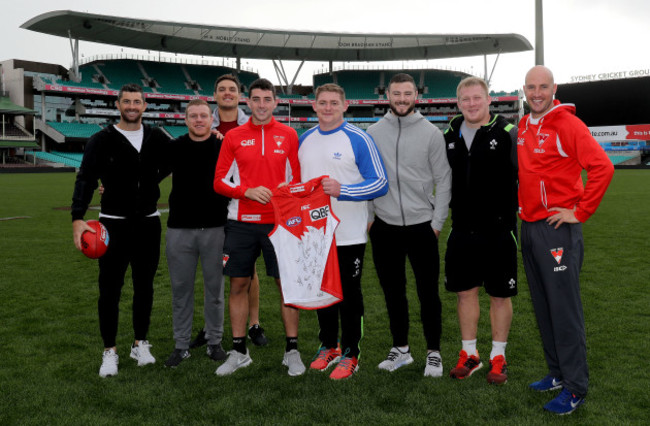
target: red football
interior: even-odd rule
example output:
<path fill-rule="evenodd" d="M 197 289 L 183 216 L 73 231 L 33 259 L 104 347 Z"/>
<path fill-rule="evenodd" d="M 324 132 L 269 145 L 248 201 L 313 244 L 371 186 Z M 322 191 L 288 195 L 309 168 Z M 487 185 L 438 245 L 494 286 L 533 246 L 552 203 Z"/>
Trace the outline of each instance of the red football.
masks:
<path fill-rule="evenodd" d="M 98 220 L 90 220 L 86 223 L 97 232 L 94 233 L 86 231 L 82 234 L 81 239 L 82 253 L 89 258 L 94 259 L 98 259 L 106 253 L 109 242 L 109 237 L 107 229 Z"/>

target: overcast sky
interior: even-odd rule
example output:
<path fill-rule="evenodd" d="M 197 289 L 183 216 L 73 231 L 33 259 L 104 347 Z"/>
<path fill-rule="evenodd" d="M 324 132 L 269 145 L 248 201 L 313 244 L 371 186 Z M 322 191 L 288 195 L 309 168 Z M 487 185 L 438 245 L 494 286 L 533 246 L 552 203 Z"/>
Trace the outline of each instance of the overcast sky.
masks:
<path fill-rule="evenodd" d="M 69 10 L 134 18 L 257 28 L 338 32 L 411 33 L 519 33 L 535 45 L 534 16 L 534 0 L 462 0 L 446 1 L 426 0 L 398 1 L 374 0 L 370 1 L 348 0 L 278 0 L 272 1 L 250 0 L 237 1 L 209 0 L 174 1 L 128 0 L 112 0 L 101 2 L 89 0 L 27 0 L 3 7 L 0 17 L 0 60 L 14 58 L 59 64 L 68 68 L 72 61 L 69 42 L 66 38 L 56 37 L 21 29 L 20 25 L 37 15 L 55 10 Z M 574 76 L 611 72 L 650 71 L 650 1 L 644 0 L 544 0 L 545 62 L 554 72 L 558 83 L 570 82 Z M 492 80 L 492 90 L 513 90 L 521 87 L 525 73 L 534 63 L 534 52 L 500 55 Z M 458 69 L 483 76 L 483 56 L 463 59 L 429 61 L 427 66 Z M 121 52 L 121 47 L 80 42 L 80 53 L 87 57 L 100 54 Z M 278 83 L 270 61 L 243 61 L 262 75 Z M 320 62 L 304 65 L 297 83 L 310 85 L 312 73 L 326 65 Z M 284 64 L 290 75 L 298 64 L 289 62 Z M 488 56 L 488 72 L 492 69 L 496 55 Z M 413 63 L 397 62 L 395 68 L 408 67 Z M 128 53 L 143 53 L 132 49 L 123 49 Z"/>

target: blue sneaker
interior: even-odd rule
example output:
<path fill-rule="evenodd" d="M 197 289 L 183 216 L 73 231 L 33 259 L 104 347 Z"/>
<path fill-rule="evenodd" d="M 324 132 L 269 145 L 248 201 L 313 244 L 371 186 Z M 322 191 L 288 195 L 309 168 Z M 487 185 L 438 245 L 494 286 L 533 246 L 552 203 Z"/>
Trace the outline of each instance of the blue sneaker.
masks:
<path fill-rule="evenodd" d="M 538 381 L 531 383 L 528 387 L 536 391 L 543 392 L 555 390 L 562 388 L 562 381 L 557 379 L 549 374 L 542 379 Z"/>
<path fill-rule="evenodd" d="M 545 406 L 544 404 L 544 409 L 559 415 L 566 415 L 571 413 L 576 410 L 578 406 L 584 403 L 584 399 L 576 396 L 566 389 L 563 389 L 561 393 L 555 398 L 549 402 Z"/>

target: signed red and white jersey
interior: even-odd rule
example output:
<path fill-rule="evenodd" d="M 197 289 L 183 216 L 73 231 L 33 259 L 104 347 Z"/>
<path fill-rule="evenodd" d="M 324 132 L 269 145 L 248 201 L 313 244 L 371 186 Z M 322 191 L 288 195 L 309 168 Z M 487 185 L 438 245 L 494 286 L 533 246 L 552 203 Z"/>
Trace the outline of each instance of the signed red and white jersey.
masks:
<path fill-rule="evenodd" d="M 335 238 L 334 234 L 340 220 L 333 214 L 330 202 L 330 196 L 323 192 L 321 181 L 324 176 L 310 180 L 305 183 L 290 185 L 275 189 L 271 201 L 275 215 L 275 226 L 269 235 L 270 240 L 274 247 L 279 267 L 284 303 L 302 309 L 317 309 L 327 307 L 339 302 L 343 299 Z"/>

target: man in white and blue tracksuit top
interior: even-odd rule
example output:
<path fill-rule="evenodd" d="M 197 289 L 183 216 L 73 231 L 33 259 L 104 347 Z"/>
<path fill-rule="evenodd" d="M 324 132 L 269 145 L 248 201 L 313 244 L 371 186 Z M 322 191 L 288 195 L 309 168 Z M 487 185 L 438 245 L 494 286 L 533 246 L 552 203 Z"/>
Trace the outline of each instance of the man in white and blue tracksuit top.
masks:
<path fill-rule="evenodd" d="M 305 182 L 319 176 L 328 175 L 329 179 L 323 179 L 323 189 L 332 199 L 332 211 L 341 220 L 335 234 L 344 300 L 340 303 L 317 311 L 320 328 L 319 336 L 322 345 L 310 368 L 324 371 L 340 357 L 340 362 L 330 376 L 334 380 L 348 377 L 357 371 L 363 327 L 363 302 L 361 288 L 361 274 L 367 236 L 367 201 L 385 194 L 388 189 L 385 168 L 372 138 L 362 130 L 344 121 L 343 114 L 347 107 L 343 88 L 334 84 L 326 84 L 317 89 L 314 107 L 320 124 L 301 136 L 298 155 L 301 169 L 301 180 Z M 341 320 L 341 349 L 337 349 L 339 312 Z"/>

